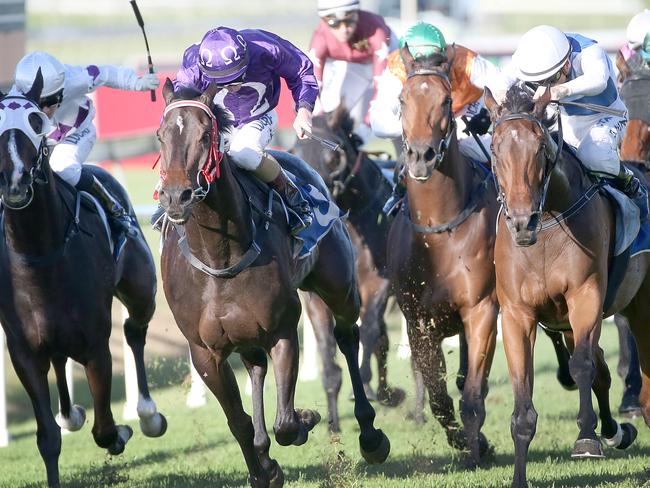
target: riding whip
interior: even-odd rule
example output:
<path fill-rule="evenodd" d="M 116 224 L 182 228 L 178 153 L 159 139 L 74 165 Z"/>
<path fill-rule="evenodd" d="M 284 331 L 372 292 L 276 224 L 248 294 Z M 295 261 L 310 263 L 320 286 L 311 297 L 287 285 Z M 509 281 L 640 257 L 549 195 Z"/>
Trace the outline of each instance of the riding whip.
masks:
<path fill-rule="evenodd" d="M 621 117 L 625 117 L 627 111 L 615 109 L 608 107 L 596 104 L 579 102 L 561 101 L 552 100 L 551 103 L 557 103 L 561 105 L 573 106 L 583 108 L 610 115 Z"/>
<path fill-rule="evenodd" d="M 138 23 L 142 31 L 144 37 L 147 53 L 149 73 L 153 74 L 154 70 L 147 38 L 144 26 L 144 22 L 138 7 L 135 0 L 129 0 L 133 9 L 135 15 Z M 155 90 L 151 90 L 151 101 L 154 102 L 156 101 L 156 97 Z"/>
<path fill-rule="evenodd" d="M 309 138 L 319 143 L 325 147 L 333 151 L 334 151 L 338 150 L 340 145 L 332 141 L 321 138 L 317 136 L 310 132 L 305 131 L 304 134 Z"/>

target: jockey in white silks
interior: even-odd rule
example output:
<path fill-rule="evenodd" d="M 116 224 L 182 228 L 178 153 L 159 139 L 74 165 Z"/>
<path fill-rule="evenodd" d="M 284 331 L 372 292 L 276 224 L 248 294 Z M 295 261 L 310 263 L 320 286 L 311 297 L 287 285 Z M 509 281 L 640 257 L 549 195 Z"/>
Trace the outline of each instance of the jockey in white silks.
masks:
<path fill-rule="evenodd" d="M 534 98 L 538 98 L 549 88 L 552 100 L 589 103 L 625 112 L 626 108 L 619 95 L 616 85 L 616 76 L 613 64 L 603 49 L 593 40 L 577 34 L 563 32 L 553 26 L 541 25 L 530 30 L 523 35 L 512 58 L 512 63 L 503 72 L 514 80 L 522 80 L 536 90 Z M 614 186 L 631 198 L 640 207 L 642 219 L 647 213 L 647 192 L 631 171 L 621 164 L 618 153 L 618 149 L 628 121 L 625 116 L 620 117 L 581 107 L 560 105 L 560 113 L 564 141 L 575 148 L 579 159 L 588 171 L 598 176 L 611 179 Z"/>
<path fill-rule="evenodd" d="M 87 95 L 101 86 L 134 91 L 148 91 L 159 87 L 159 80 L 155 74 L 137 75 L 132 69 L 108 65 L 100 66 L 93 65 L 77 66 L 63 64 L 50 54 L 36 51 L 27 55 L 20 60 L 15 70 L 15 88 L 22 93 L 28 93 L 40 70 L 43 80 L 43 87 L 39 104 L 41 109 L 48 117 L 53 126 L 52 130 L 48 135 L 48 145 L 52 146 L 49 159 L 50 167 L 65 181 L 76 188 L 90 193 L 98 199 L 109 216 L 112 226 L 119 235 L 130 231 L 131 220 L 126 211 L 118 201 L 83 164 L 86 160 L 96 140 L 96 129 L 93 122 L 95 111 L 93 102 Z"/>
<path fill-rule="evenodd" d="M 397 48 L 397 37 L 387 25 L 381 16 L 360 9 L 360 0 L 318 0 L 318 11 L 321 21 L 313 35 L 308 53 L 314 65 L 314 71 L 320 86 L 320 96 L 316 108 L 316 113 L 334 111 L 341 103 L 348 109 L 353 120 L 355 133 L 365 142 L 371 135 L 368 112 L 371 101 L 375 99 L 377 94 L 377 80 L 385 69 L 389 53 Z"/>
<path fill-rule="evenodd" d="M 421 22 L 411 26 L 400 40 L 400 47 L 408 46 L 409 51 L 414 58 L 422 60 L 438 58 L 439 61 L 452 60 L 449 72 L 452 94 L 452 111 L 456 120 L 459 149 L 466 156 L 474 160 L 488 163 L 492 135 L 486 133 L 491 123 L 483 101 L 483 88 L 489 82 L 500 82 L 501 78 L 495 65 L 475 52 L 458 44 L 448 45 L 441 31 L 431 24 Z M 389 56 L 388 65 L 378 82 L 378 93 L 370 108 L 370 121 L 373 132 L 377 137 L 394 139 L 402 137 L 401 111 L 400 96 L 407 74 L 399 51 L 395 51 Z M 393 195 L 386 204 L 385 211 L 390 214 L 404 189 L 398 182 Z M 468 132 L 472 131 L 480 139 L 481 144 Z"/>

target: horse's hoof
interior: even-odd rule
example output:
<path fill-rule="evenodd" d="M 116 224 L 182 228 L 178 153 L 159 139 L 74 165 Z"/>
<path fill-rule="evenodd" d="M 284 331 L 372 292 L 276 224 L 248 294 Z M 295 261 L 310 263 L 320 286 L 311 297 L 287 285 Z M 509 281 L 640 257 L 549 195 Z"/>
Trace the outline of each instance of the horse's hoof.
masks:
<path fill-rule="evenodd" d="M 377 398 L 380 404 L 384 406 L 393 408 L 398 406 L 403 403 L 406 397 L 406 391 L 400 388 L 387 388 L 378 393 Z"/>
<path fill-rule="evenodd" d="M 563 373 L 559 367 L 557 370 L 556 377 L 558 381 L 563 388 L 568 391 L 574 391 L 578 389 L 577 385 L 569 373 Z"/>
<path fill-rule="evenodd" d="M 277 462 L 273 461 L 274 465 L 272 469 L 272 473 L 274 472 L 270 479 L 269 488 L 279 488 L 283 487 L 284 483 L 284 476 L 283 472 L 281 468 Z"/>
<path fill-rule="evenodd" d="M 140 418 L 140 427 L 141 431 L 145 436 L 153 438 L 160 437 L 165 434 L 168 425 L 165 416 L 157 412 L 153 416 L 145 418 Z"/>
<path fill-rule="evenodd" d="M 642 410 L 639 401 L 638 396 L 634 395 L 624 395 L 620 405 L 618 411 L 624 418 L 632 420 L 642 416 Z"/>
<path fill-rule="evenodd" d="M 119 455 L 124 451 L 126 444 L 133 434 L 133 430 L 127 425 L 117 425 L 117 436 L 113 444 L 107 448 L 108 453 L 112 455 Z"/>
<path fill-rule="evenodd" d="M 479 444 L 479 456 L 482 458 L 491 453 L 492 451 L 492 447 L 489 442 L 486 436 L 481 432 L 479 432 L 478 442 Z"/>
<path fill-rule="evenodd" d="M 295 412 L 299 418 L 299 422 L 305 427 L 307 431 L 311 431 L 321 420 L 321 416 L 317 411 L 308 409 L 296 409 Z"/>
<path fill-rule="evenodd" d="M 598 440 L 586 438 L 588 439 L 579 439 L 575 442 L 574 447 L 571 453 L 571 457 L 575 459 L 590 458 L 603 458 L 605 457 L 603 452 L 601 443 Z"/>
<path fill-rule="evenodd" d="M 328 429 L 330 433 L 336 434 L 341 432 L 340 425 L 341 424 L 337 421 L 330 421 L 328 425 Z"/>
<path fill-rule="evenodd" d="M 308 439 L 308 435 L 309 431 L 303 424 L 300 424 L 297 436 L 291 444 L 295 446 L 300 446 L 306 443 Z"/>
<path fill-rule="evenodd" d="M 617 433 L 611 438 L 601 437 L 607 446 L 616 448 L 620 450 L 624 450 L 631 446 L 636 438 L 638 433 L 637 429 L 630 423 L 617 424 Z"/>
<path fill-rule="evenodd" d="M 381 464 L 386 460 L 390 452 L 390 441 L 380 428 L 376 431 L 379 433 L 380 437 L 378 444 L 373 448 L 365 449 L 362 443 L 360 438 L 360 450 L 363 457 L 369 464 Z"/>
<path fill-rule="evenodd" d="M 71 432 L 77 431 L 81 429 L 85 423 L 86 419 L 86 414 L 85 409 L 81 406 L 76 404 L 71 406 L 70 414 L 69 418 L 63 417 L 60 412 L 56 416 L 56 421 L 59 426 L 63 429 L 65 429 Z"/>

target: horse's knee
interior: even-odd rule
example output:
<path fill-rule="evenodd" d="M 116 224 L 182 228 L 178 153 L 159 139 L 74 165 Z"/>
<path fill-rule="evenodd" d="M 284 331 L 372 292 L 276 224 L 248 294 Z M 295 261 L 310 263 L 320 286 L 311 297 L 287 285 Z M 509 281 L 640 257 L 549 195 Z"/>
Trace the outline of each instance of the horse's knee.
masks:
<path fill-rule="evenodd" d="M 511 432 L 514 442 L 521 442 L 530 443 L 535 434 L 538 415 L 531 403 L 530 405 L 516 407 L 512 414 L 511 423 Z"/>
<path fill-rule="evenodd" d="M 462 421 L 466 425 L 477 423 L 479 426 L 483 424 L 486 414 L 484 402 L 480 394 L 476 394 L 469 392 L 465 392 L 461 399 L 459 408 Z"/>

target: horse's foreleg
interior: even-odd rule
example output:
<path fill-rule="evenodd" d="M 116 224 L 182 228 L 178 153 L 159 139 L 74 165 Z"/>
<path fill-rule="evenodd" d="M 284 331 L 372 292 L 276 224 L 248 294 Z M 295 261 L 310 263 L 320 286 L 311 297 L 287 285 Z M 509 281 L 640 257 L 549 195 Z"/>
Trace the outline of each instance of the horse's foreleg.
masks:
<path fill-rule="evenodd" d="M 643 316 L 637 309 L 636 314 L 628 316 L 630 326 L 636 341 L 641 372 L 642 385 L 639 400 L 641 407 L 641 411 L 647 426 L 650 427 L 650 327 L 647 326 L 650 322 L 650 313 L 644 310 Z M 638 308 L 643 305 L 637 305 Z M 644 304 L 643 307 L 648 306 Z"/>
<path fill-rule="evenodd" d="M 270 476 L 263 466 L 255 448 L 254 441 L 255 434 L 253 424 L 249 415 L 244 411 L 238 385 L 231 367 L 225 357 L 215 357 L 211 351 L 190 342 L 190 352 L 193 365 L 206 385 L 218 400 L 226 416 L 229 428 L 239 445 L 244 457 L 249 473 L 249 482 L 253 488 L 265 488 L 269 486 Z"/>
<path fill-rule="evenodd" d="M 37 445 L 46 468 L 48 485 L 51 488 L 59 488 L 59 476 L 58 461 L 61 450 L 61 434 L 50 408 L 50 397 L 47 376 L 49 366 L 48 359 L 35 359 L 28 350 L 23 349 L 19 350 L 10 340 L 8 336 L 8 348 L 14 368 L 20 380 L 27 392 L 31 400 L 37 424 Z"/>
<path fill-rule="evenodd" d="M 575 382 L 571 376 L 569 365 L 570 355 L 563 341 L 561 332 L 547 329 L 543 329 L 546 334 L 552 342 L 558 363 L 558 367 L 556 377 L 561 386 L 565 389 L 571 391 L 576 389 L 577 387 Z"/>
<path fill-rule="evenodd" d="M 604 358 L 603 350 L 597 346 L 595 357 L 596 373 L 592 387 L 599 406 L 599 413 L 601 421 L 601 437 L 608 446 L 620 449 L 626 449 L 631 446 L 635 439 L 637 434 L 636 428 L 630 423 L 617 423 L 612 416 L 610 408 L 609 394 L 611 383 L 611 378 L 609 370 Z"/>
<path fill-rule="evenodd" d="M 497 307 L 496 303 L 491 302 L 471 310 L 463 322 L 467 324 L 468 350 L 468 369 L 460 406 L 460 412 L 464 427 L 470 452 L 469 467 L 477 466 L 481 456 L 487 452 L 489 446 L 486 438 L 480 431 L 485 419 L 485 399 L 488 387 L 487 380 L 492 362 L 496 343 L 496 329 Z"/>
<path fill-rule="evenodd" d="M 597 295 L 598 291 L 595 286 L 582 293 L 576 291 L 576 296 L 566 300 L 569 312 L 568 317 L 573 332 L 574 348 L 569 364 L 571 375 L 578 387 L 580 402 L 577 423 L 579 430 L 579 434 L 571 454 L 573 458 L 603 457 L 602 446 L 596 434 L 597 417 L 593 407 L 591 391 L 595 376 L 595 355 L 600 335 L 602 308 L 594 305 L 602 302 Z"/>
<path fill-rule="evenodd" d="M 514 408 L 511 420 L 511 433 L 515 448 L 515 457 L 514 476 L 512 486 L 518 488 L 527 486 L 526 475 L 526 469 L 528 449 L 536 431 L 537 413 L 534 408 L 532 398 L 534 371 L 533 352 L 536 336 L 536 320 L 531 314 L 517 310 L 510 310 L 504 307 L 502 311 L 503 337 L 505 351 L 514 394 Z"/>
<path fill-rule="evenodd" d="M 335 359 L 336 353 L 336 342 L 333 335 L 334 320 L 330 310 L 318 295 L 309 292 L 305 301 L 305 307 L 310 318 L 317 341 L 323 368 L 323 386 L 326 393 L 328 405 L 328 424 L 330 432 L 340 432 L 340 425 L 338 409 L 338 398 L 342 383 L 342 371 Z"/>
<path fill-rule="evenodd" d="M 320 420 L 320 415 L 315 411 L 309 409 L 295 411 L 294 404 L 295 389 L 297 378 L 299 357 L 297 331 L 293 329 L 288 337 L 279 339 L 271 350 L 271 355 L 275 376 L 277 392 L 277 409 L 274 430 L 276 441 L 281 445 L 302 445 L 307 441 L 308 433 Z"/>
<path fill-rule="evenodd" d="M 619 339 L 619 354 L 618 373 L 624 381 L 624 390 L 619 410 L 620 413 L 627 417 L 632 418 L 642 415 L 639 402 L 639 397 L 642 384 L 637 347 L 634 337 L 631 332 L 628 320 L 622 314 L 616 314 L 614 320 L 617 327 Z"/>
<path fill-rule="evenodd" d="M 468 345 L 466 336 L 464 331 L 459 332 L 459 365 L 456 378 L 456 385 L 458 389 L 461 393 L 463 392 L 467 375 L 468 369 Z"/>
<path fill-rule="evenodd" d="M 413 354 L 411 357 L 411 367 L 414 375 L 415 391 L 415 405 L 414 420 L 416 424 L 421 424 L 425 423 L 424 409 L 425 395 L 425 387 L 423 375 L 421 371 L 415 362 Z"/>
<path fill-rule="evenodd" d="M 144 349 L 148 324 L 140 322 L 129 316 L 125 321 L 124 326 L 124 332 L 127 343 L 132 350 L 135 363 L 139 397 L 137 407 L 137 413 L 140 419 L 140 428 L 144 435 L 151 437 L 160 437 L 166 432 L 167 426 L 166 418 L 158 412 L 155 402 L 151 397 L 149 391 L 144 360 Z"/>
<path fill-rule="evenodd" d="M 94 354 L 89 355 L 92 359 L 85 366 L 85 370 L 93 400 L 95 416 L 92 432 L 95 442 L 99 447 L 106 448 L 109 454 L 117 455 L 122 453 L 126 444 L 132 435 L 132 429 L 125 425 L 116 426 L 110 406 L 111 394 L 112 368 L 110 351 L 107 344 L 97 349 Z"/>
<path fill-rule="evenodd" d="M 370 279 L 366 287 L 363 282 L 360 286 L 361 299 L 363 304 L 361 316 L 360 341 L 363 347 L 360 368 L 360 374 L 367 395 L 370 400 L 377 400 L 377 395 L 370 385 L 372 377 L 372 366 L 371 364 L 372 356 L 378 341 L 381 336 L 381 324 L 386 304 L 387 288 L 387 283 L 381 282 L 382 287 L 374 286 L 376 280 Z"/>
<path fill-rule="evenodd" d="M 270 447 L 270 439 L 267 433 L 264 412 L 264 402 L 263 398 L 264 388 L 264 382 L 267 371 L 267 358 L 265 352 L 260 349 L 243 351 L 240 355 L 243 363 L 247 370 L 252 383 L 253 424 L 255 433 L 254 440 L 254 446 L 263 468 L 269 473 L 271 487 L 282 487 L 284 479 L 282 470 L 276 461 L 270 457 L 269 453 Z"/>
<path fill-rule="evenodd" d="M 56 420 L 59 426 L 70 431 L 76 431 L 82 428 L 86 419 L 86 414 L 84 408 L 79 405 L 71 405 L 71 401 L 68 388 L 65 369 L 67 358 L 64 356 L 57 356 L 51 360 L 54 368 L 59 396 L 60 406 L 60 410 L 56 417 Z"/>
<path fill-rule="evenodd" d="M 433 415 L 445 430 L 448 442 L 452 446 L 457 449 L 463 449 L 467 446 L 460 426 L 455 417 L 453 402 L 448 393 L 446 379 L 446 365 L 441 345 L 442 337 L 437 337 L 432 333 L 430 323 L 424 319 L 419 319 L 417 324 L 408 323 L 409 340 L 413 357 L 417 368 L 422 374 L 424 382 L 429 394 L 429 404 Z"/>

